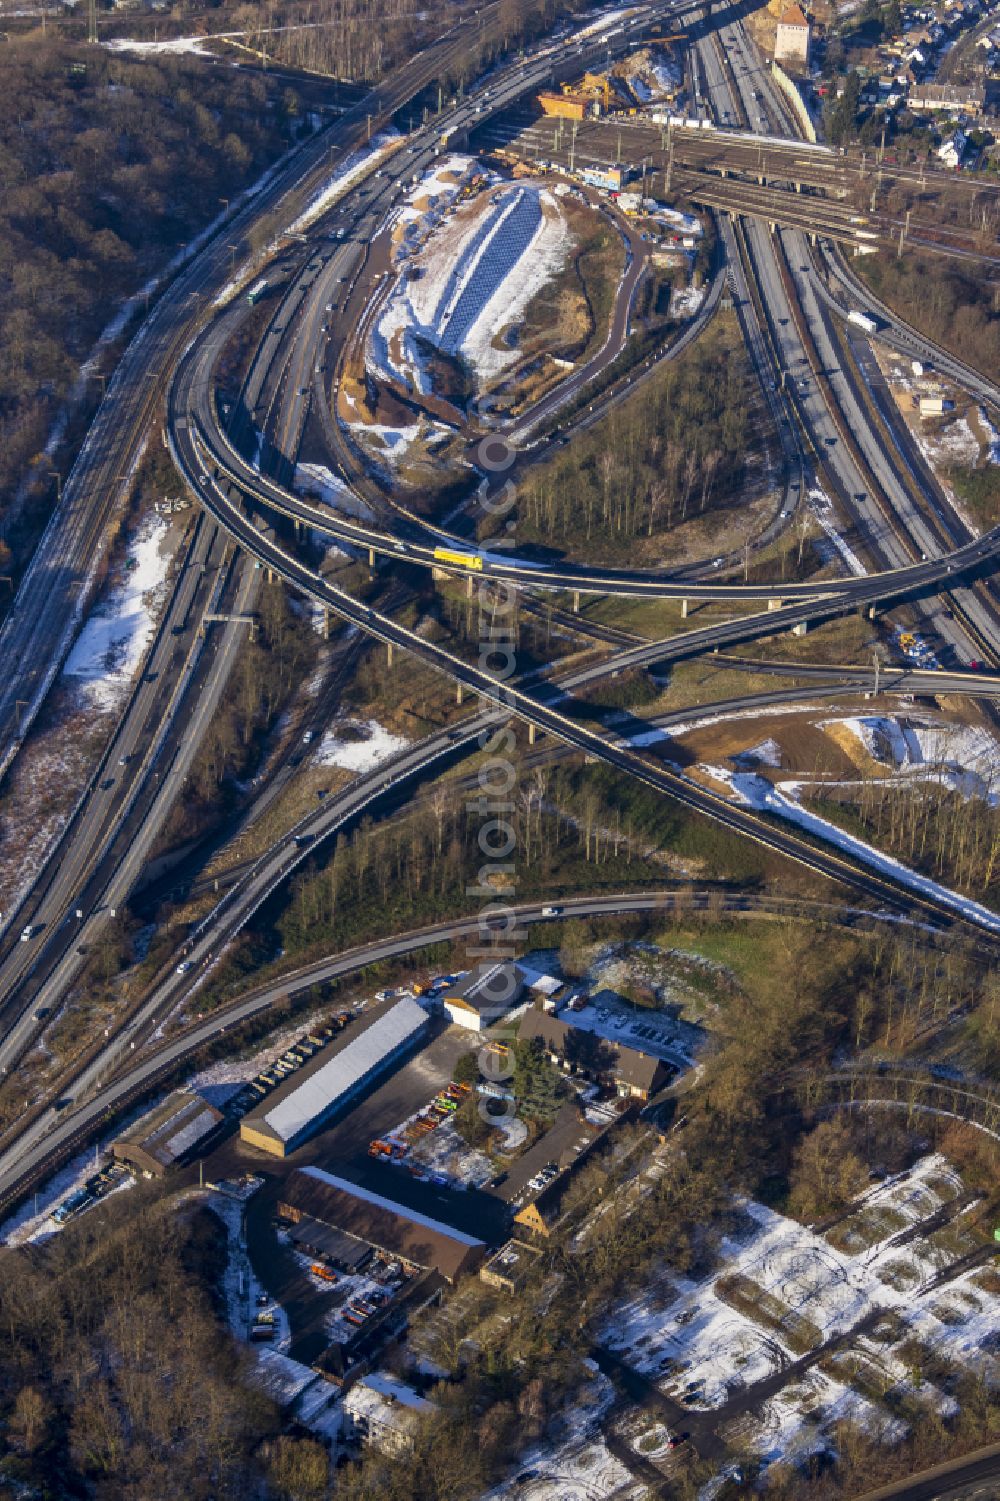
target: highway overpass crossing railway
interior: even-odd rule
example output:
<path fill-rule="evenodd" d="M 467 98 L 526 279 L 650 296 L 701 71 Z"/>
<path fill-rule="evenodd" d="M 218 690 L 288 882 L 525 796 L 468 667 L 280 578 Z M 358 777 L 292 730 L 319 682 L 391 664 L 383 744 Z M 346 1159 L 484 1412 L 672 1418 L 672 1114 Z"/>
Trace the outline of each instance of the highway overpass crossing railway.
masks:
<path fill-rule="evenodd" d="M 608 746 L 605 736 L 575 722 L 565 713 L 528 691 L 454 655 L 364 604 L 308 566 L 261 529 L 215 480 L 201 484 L 202 466 L 187 425 L 174 437 L 174 458 L 187 483 L 201 494 L 203 502 L 240 545 L 292 586 L 388 645 L 409 651 L 475 693 L 483 703 L 504 708 L 542 730 L 629 775 L 758 844 L 792 858 L 879 901 L 909 908 L 919 906 L 938 919 L 963 921 L 982 931 L 993 931 L 991 922 L 940 897 L 901 890 L 896 884 L 773 824 L 766 818 L 735 805 L 669 768 L 658 766 L 630 746 Z M 658 642 L 622 655 L 620 661 L 655 660 L 664 648 Z M 605 674 L 604 664 L 581 672 L 579 682 Z"/>
<path fill-rule="evenodd" d="M 237 659 L 238 644 L 256 603 L 262 577 L 242 553 L 230 558 L 225 534 L 206 519 L 197 523 L 194 543 L 172 589 L 160 627 L 114 737 L 42 874 L 16 916 L 30 919 L 31 943 L 12 942 L 14 911 L 4 910 L 9 941 L 0 968 L 1 1066 L 8 1067 L 40 1033 L 43 1020 L 79 975 L 96 934 L 126 900 L 174 802 Z M 130 347 L 86 440 L 61 508 L 42 543 L 0 642 L 17 666 L 41 670 L 34 646 L 19 658 L 12 624 L 19 610 L 49 633 L 47 676 L 32 707 L 16 700 L 28 691 L 17 670 L 7 675 L 0 691 L 0 753 L 3 749 L 3 692 L 7 689 L 18 712 L 18 735 L 7 743 L 8 765 L 78 622 L 83 597 L 74 585 L 69 617 L 51 579 L 51 563 L 68 535 L 80 554 L 73 566 L 83 571 L 99 562 L 101 508 L 92 504 L 90 490 L 100 476 L 89 455 L 107 456 L 109 436 L 140 454 L 153 409 L 153 383 L 132 378 L 132 362 L 146 363 L 162 334 L 164 366 L 171 364 L 205 318 L 205 301 L 232 272 L 228 251 L 259 218 L 275 212 L 291 220 L 312 202 L 336 164 L 433 79 L 489 39 L 492 23 L 511 18 L 490 5 L 475 22 L 458 27 L 357 105 L 295 158 L 248 207 L 230 218 L 221 241 L 217 237 L 160 300 Z M 254 413 L 264 404 L 284 414 L 266 456 L 280 461 L 283 445 L 297 443 L 302 423 L 297 386 L 281 392 L 287 365 L 300 377 L 301 349 L 294 337 L 264 340 L 246 375 L 237 412 Z M 500 106 L 508 88 L 535 87 L 554 67 L 547 61 L 509 63 L 494 79 L 491 92 Z M 308 289 L 312 246 L 303 253 L 296 243 L 277 258 L 292 288 L 300 279 Z M 442 125 L 485 105 L 462 101 L 427 128 L 427 161 L 432 161 Z M 37 607 L 35 575 L 49 573 L 45 609 Z M 85 535 L 74 523 L 78 511 L 90 517 Z M 572 66 L 589 61 L 594 46 L 586 45 Z M 206 630 L 204 621 L 218 615 L 223 626 Z M 101 502 L 112 504 L 114 487 L 104 487 Z M 372 189 L 371 179 L 355 185 L 360 196 Z M 305 259 L 307 274 L 298 277 L 295 265 Z M 126 461 L 116 448 L 115 471 Z M 653 4 L 636 17 L 658 13 Z"/>
<path fill-rule="evenodd" d="M 235 448 L 220 425 L 211 370 L 234 327 L 245 315 L 239 306 L 221 313 L 203 341 L 187 353 L 172 387 L 168 415 L 168 433 L 172 451 L 196 497 L 204 499 L 205 491 L 222 483 L 235 485 L 258 511 L 276 514 L 343 543 L 364 555 L 388 557 L 466 576 L 484 576 L 521 586 L 570 592 L 742 602 L 779 601 L 786 605 L 781 624 L 822 616 L 824 612 L 914 597 L 982 569 L 991 571 L 1000 548 L 1000 526 L 945 555 L 888 569 L 880 574 L 834 581 L 751 583 L 719 579 L 696 579 L 671 573 L 589 567 L 572 564 L 545 565 L 503 554 L 497 556 L 437 527 L 427 526 L 427 541 L 411 541 L 312 502 L 261 475 Z M 822 599 L 819 614 L 797 613 L 806 607 L 789 602 L 810 601 L 812 609 Z"/>
<path fill-rule="evenodd" d="M 703 207 L 741 213 L 827 237 L 861 252 L 904 245 L 927 252 L 984 264 L 1000 265 L 1000 249 L 993 234 L 958 224 L 944 225 L 934 219 L 877 208 L 877 197 L 886 197 L 896 176 L 892 168 L 867 164 L 867 179 L 858 163 L 842 157 L 835 150 L 794 140 L 712 128 L 659 127 L 610 119 L 583 121 L 570 133 L 558 119 L 537 119 L 520 110 L 506 120 L 494 120 L 476 130 L 474 145 L 565 168 L 628 166 L 654 191 L 659 180 L 665 197 L 680 195 Z M 953 190 L 957 180 L 973 196 L 996 200 L 1000 189 L 990 181 L 929 171 L 921 193 L 922 200 L 935 191 Z M 848 200 L 861 186 L 866 188 L 864 206 Z M 876 207 L 871 204 L 872 186 L 876 186 Z"/>
<path fill-rule="evenodd" d="M 259 477 L 226 440 L 216 421 L 211 370 L 233 314 L 223 315 L 186 362 L 172 388 L 169 429 L 174 456 L 191 487 L 241 542 L 266 566 L 387 643 L 410 648 L 490 701 L 502 690 L 498 681 L 408 632 L 318 576 L 270 535 L 263 534 L 264 514 L 254 520 L 242 511 L 243 500 L 317 529 L 368 551 L 373 561 L 376 552 L 464 572 L 505 576 L 529 585 L 545 584 L 563 589 L 588 586 L 600 592 L 631 592 L 641 587 L 636 578 L 613 578 L 606 573 L 577 571 L 575 579 L 559 572 L 549 580 L 545 571 L 462 551 L 457 540 L 449 547 L 410 542 L 359 523 L 344 521 Z M 657 784 L 726 822 L 736 816 L 749 837 L 762 838 L 761 821 L 695 786 L 688 780 L 649 767 L 630 747 L 607 749 L 601 740 L 522 689 L 508 685 L 502 696 L 508 706 L 537 726 L 602 759 L 618 759 L 619 768 Z M 648 662 L 705 648 L 707 643 L 746 638 L 745 633 L 771 633 L 779 622 L 752 616 L 751 620 L 692 634 L 682 645 L 656 643 L 635 648 L 629 660 Z M 929 559 L 900 570 L 905 589 L 919 580 L 931 587 L 968 564 L 988 563 L 997 538 L 973 540 L 968 551 L 942 559 Z M 785 622 L 817 618 L 845 607 L 842 599 L 826 593 L 784 609 Z M 894 597 L 894 585 L 885 576 L 848 582 L 843 591 L 854 602 Z M 748 597 L 745 585 L 693 585 L 687 580 L 681 585 L 658 580 L 654 587 L 664 593 L 701 592 L 718 597 Z M 229 480 L 238 480 L 241 493 L 233 502 Z"/>

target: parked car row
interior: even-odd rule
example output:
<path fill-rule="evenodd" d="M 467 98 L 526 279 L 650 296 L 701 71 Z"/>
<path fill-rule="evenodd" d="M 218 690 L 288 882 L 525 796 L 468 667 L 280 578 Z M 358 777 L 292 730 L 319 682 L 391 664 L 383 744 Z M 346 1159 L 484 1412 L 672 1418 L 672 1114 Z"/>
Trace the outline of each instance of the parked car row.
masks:
<path fill-rule="evenodd" d="M 330 1042 L 354 1018 L 355 1012 L 345 1010 L 330 1017 L 325 1025 L 301 1037 L 282 1054 L 280 1058 L 265 1068 L 239 1090 L 227 1104 L 227 1111 L 238 1120 L 257 1104 L 281 1081 L 299 1068 Z"/>

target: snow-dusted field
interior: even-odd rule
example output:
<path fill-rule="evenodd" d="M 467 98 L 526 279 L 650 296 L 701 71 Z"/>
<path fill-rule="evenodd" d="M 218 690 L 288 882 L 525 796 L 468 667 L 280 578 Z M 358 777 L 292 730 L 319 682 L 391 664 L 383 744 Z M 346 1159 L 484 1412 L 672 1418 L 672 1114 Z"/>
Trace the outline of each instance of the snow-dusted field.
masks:
<path fill-rule="evenodd" d="M 514 1493 L 520 1501 L 643 1501 L 649 1492 L 610 1451 L 599 1431 L 600 1421 L 613 1403 L 614 1390 L 609 1381 L 595 1370 L 581 1393 L 578 1405 L 560 1419 L 561 1432 L 550 1441 L 522 1453 L 516 1461 L 516 1474 L 525 1477 L 514 1487 L 510 1476 L 481 1497 L 479 1501 L 509 1501 Z"/>
<path fill-rule="evenodd" d="M 1000 778 L 1000 747 L 995 736 L 985 728 L 912 717 L 860 716 L 820 722 L 819 727 L 825 729 L 841 727 L 859 742 L 873 759 L 889 766 L 911 779 L 934 780 L 967 796 L 983 797 L 995 802 Z"/>
<path fill-rule="evenodd" d="M 202 36 L 184 36 L 160 41 L 143 41 L 126 38 L 115 38 L 106 40 L 103 44 L 107 49 L 122 52 L 130 52 L 143 56 L 180 55 L 185 54 L 211 58 L 215 55 L 205 47 L 204 43 L 212 38 Z M 227 36 L 240 37 L 243 33 L 217 34 L 219 39 L 223 39 Z"/>
<path fill-rule="evenodd" d="M 154 634 L 156 607 L 165 582 L 170 556 L 164 544 L 169 529 L 167 523 L 156 514 L 146 519 L 129 547 L 129 560 L 134 564 L 126 573 L 121 583 L 96 605 L 88 617 L 67 659 L 63 675 L 78 681 L 89 703 L 104 712 L 118 708 Z"/>
<path fill-rule="evenodd" d="M 404 749 L 408 743 L 404 737 L 394 735 L 373 719 L 366 722 L 356 721 L 342 721 L 329 727 L 315 752 L 314 761 L 316 765 L 335 766 L 358 773 L 363 773 L 374 769 Z M 342 733 L 346 729 L 356 732 L 353 736 Z"/>
<path fill-rule="evenodd" d="M 420 341 L 448 355 L 460 356 L 473 368 L 481 385 L 493 380 L 518 357 L 516 348 L 504 347 L 500 335 L 519 321 L 532 298 L 563 266 L 572 241 L 556 195 L 533 184 L 503 184 L 487 198 L 456 234 L 456 226 L 442 214 L 475 166 L 469 158 L 451 157 L 427 180 L 411 191 L 409 208 L 402 211 L 408 245 L 423 239 L 430 219 L 437 226 L 421 252 L 408 261 L 372 334 L 369 357 L 376 373 L 395 378 L 422 394 L 431 389 Z"/>
<path fill-rule="evenodd" d="M 915 1391 L 943 1411 L 949 1402 L 936 1388 L 913 1386 L 913 1365 L 893 1348 L 913 1336 L 960 1365 L 1000 1374 L 988 1342 L 995 1329 L 994 1300 L 976 1281 L 981 1271 L 966 1271 L 938 1291 L 930 1288 L 932 1278 L 961 1254 L 953 1245 L 923 1234 L 904 1246 L 892 1244 L 899 1234 L 927 1218 L 961 1191 L 961 1183 L 941 1156 L 934 1155 L 865 1194 L 861 1210 L 823 1236 L 754 1202 L 746 1205 L 750 1229 L 740 1240 L 723 1243 L 721 1274 L 698 1284 L 679 1277 L 664 1293 L 661 1281 L 614 1309 L 603 1332 L 604 1341 L 670 1394 L 699 1409 L 722 1409 L 732 1395 L 791 1366 L 798 1354 L 763 1316 L 758 1322 L 726 1300 L 727 1279 L 739 1277 L 762 1308 L 778 1312 L 797 1328 L 812 1331 L 811 1348 L 853 1328 L 862 1318 L 882 1309 L 896 1321 L 881 1332 L 877 1325 L 857 1346 L 882 1374 L 885 1389 L 897 1384 Z M 752 1445 L 772 1460 L 798 1447 L 820 1447 L 832 1423 L 848 1415 L 874 1426 L 884 1426 L 887 1414 L 838 1378 L 815 1366 L 767 1402 L 762 1422 L 752 1424 Z"/>

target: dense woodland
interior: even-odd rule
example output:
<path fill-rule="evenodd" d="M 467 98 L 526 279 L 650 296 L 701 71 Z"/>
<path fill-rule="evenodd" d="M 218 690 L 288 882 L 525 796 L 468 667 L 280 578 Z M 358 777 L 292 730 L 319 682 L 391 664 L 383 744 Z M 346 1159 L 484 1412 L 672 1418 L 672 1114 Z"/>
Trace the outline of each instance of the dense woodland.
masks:
<path fill-rule="evenodd" d="M 455 6 L 454 0 L 430 0 L 416 8 L 409 0 L 300 0 L 278 7 L 268 0 L 264 3 L 239 5 L 232 14 L 232 25 L 246 30 L 246 43 L 291 66 L 348 80 L 372 80 L 409 57 L 432 36 L 453 26 L 456 15 L 476 9 L 470 5 Z M 460 86 L 473 76 L 479 61 L 488 61 L 497 46 L 547 27 L 568 8 L 565 0 L 503 0 L 495 27 L 488 36 L 484 28 L 481 58 L 471 57 L 449 83 Z"/>
<path fill-rule="evenodd" d="M 878 847 L 895 855 L 908 865 L 996 907 L 1000 902 L 1000 810 L 990 799 L 995 796 L 989 789 L 980 796 L 970 796 L 929 781 L 903 788 L 882 778 L 862 775 L 856 795 L 815 796 L 810 800 L 835 820 L 857 829 Z"/>
<path fill-rule="evenodd" d="M 746 353 L 717 338 L 699 340 L 687 354 L 593 428 L 577 434 L 571 446 L 529 478 L 519 491 L 520 536 L 564 544 L 570 550 L 591 542 L 628 544 L 636 538 L 663 536 L 692 516 L 741 502 L 740 489 L 751 432 L 749 417 L 753 380 Z"/>
<path fill-rule="evenodd" d="M 57 408 L 96 338 L 126 296 L 138 291 L 177 248 L 221 212 L 220 196 L 231 198 L 280 152 L 300 123 L 294 98 L 264 79 L 211 68 L 196 60 L 170 57 L 147 62 L 34 34 L 10 38 L 0 51 L 0 525 L 29 462 L 40 449 Z"/>
<path fill-rule="evenodd" d="M 856 264 L 877 295 L 884 299 L 900 316 L 992 380 L 1000 366 L 1000 287 L 988 277 L 941 257 L 927 257 L 911 251 L 899 259 L 888 253 L 864 257 Z"/>

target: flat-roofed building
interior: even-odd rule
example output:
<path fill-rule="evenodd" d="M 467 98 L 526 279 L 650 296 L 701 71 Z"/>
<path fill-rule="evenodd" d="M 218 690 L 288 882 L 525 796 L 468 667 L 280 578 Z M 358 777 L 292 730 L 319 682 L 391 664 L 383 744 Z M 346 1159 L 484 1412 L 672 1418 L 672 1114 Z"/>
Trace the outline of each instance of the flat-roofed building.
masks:
<path fill-rule="evenodd" d="M 518 1292 L 541 1255 L 538 1248 L 520 1240 L 510 1239 L 480 1270 L 480 1278 L 486 1284 L 510 1293 Z"/>
<path fill-rule="evenodd" d="M 465 1273 L 478 1269 L 486 1251 L 485 1242 L 321 1169 L 308 1167 L 294 1170 L 285 1185 L 277 1211 L 297 1224 L 305 1218 L 332 1228 L 391 1257 L 414 1266 L 435 1271 L 452 1282 Z"/>
<path fill-rule="evenodd" d="M 241 1121 L 241 1140 L 276 1156 L 284 1156 L 297 1148 L 401 1058 L 424 1036 L 428 1026 L 428 1015 L 413 999 L 403 998 L 378 1005 L 349 1028 L 332 1051 L 328 1049 L 291 1074 Z"/>
<path fill-rule="evenodd" d="M 125 1131 L 112 1145 L 113 1156 L 142 1174 L 158 1177 L 187 1156 L 212 1133 L 223 1119 L 222 1113 L 198 1095 L 188 1090 L 179 1090 L 170 1095 L 168 1099 Z"/>
<path fill-rule="evenodd" d="M 809 60 L 811 29 L 808 21 L 800 6 L 793 3 L 784 10 L 777 23 L 774 57 L 777 62 L 785 62 L 807 66 Z"/>

